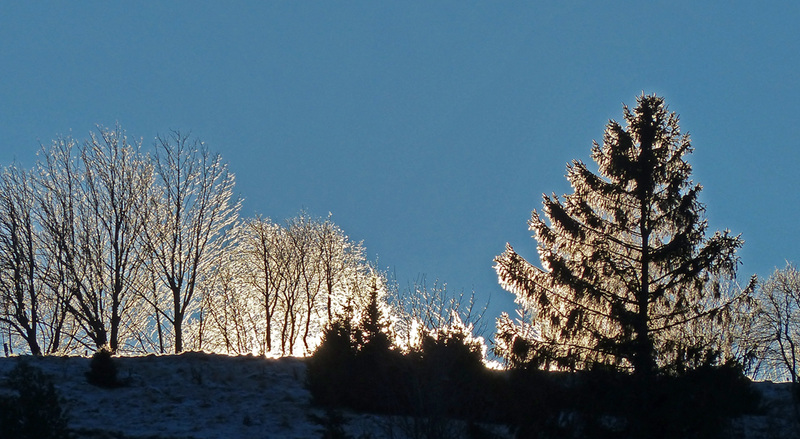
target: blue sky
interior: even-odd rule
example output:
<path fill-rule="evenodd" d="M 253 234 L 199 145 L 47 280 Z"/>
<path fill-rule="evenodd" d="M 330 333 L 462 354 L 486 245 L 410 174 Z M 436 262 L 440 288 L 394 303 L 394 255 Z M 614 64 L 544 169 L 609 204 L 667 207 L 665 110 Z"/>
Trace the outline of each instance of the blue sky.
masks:
<path fill-rule="evenodd" d="M 33 165 L 39 145 L 65 133 L 84 139 L 96 124 L 121 124 L 131 136 L 143 138 L 146 144 L 171 129 L 190 131 L 223 155 L 235 173 L 246 216 L 261 214 L 281 221 L 303 209 L 320 216 L 333 212 L 333 219 L 406 285 L 421 274 L 447 282 L 449 288 L 492 298 L 491 317 L 513 308 L 511 295 L 498 288 L 491 261 L 510 241 L 521 254 L 535 260 L 535 244 L 525 226 L 531 210 L 541 207 L 541 193 L 566 193 L 565 164 L 573 159 L 588 161 L 592 139 L 601 139 L 607 119 L 621 119 L 622 102 L 632 105 L 641 92 L 662 94 L 693 139 L 694 181 L 701 183 L 711 230 L 728 228 L 745 238 L 740 276 L 768 275 L 787 260 L 800 262 L 798 244 L 800 121 L 800 4 L 791 1 L 755 2 L 572 2 L 105 2 L 10 3 L 0 5 L 0 164 Z"/>

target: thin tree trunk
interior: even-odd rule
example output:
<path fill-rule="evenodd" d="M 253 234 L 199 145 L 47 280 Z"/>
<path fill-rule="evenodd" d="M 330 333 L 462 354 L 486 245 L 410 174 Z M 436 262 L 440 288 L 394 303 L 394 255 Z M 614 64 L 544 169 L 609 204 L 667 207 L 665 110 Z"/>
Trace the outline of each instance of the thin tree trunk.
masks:
<path fill-rule="evenodd" d="M 182 322 L 183 324 L 183 313 L 180 306 L 180 288 L 173 288 L 173 327 L 175 342 L 174 350 L 177 355 L 183 351 Z"/>

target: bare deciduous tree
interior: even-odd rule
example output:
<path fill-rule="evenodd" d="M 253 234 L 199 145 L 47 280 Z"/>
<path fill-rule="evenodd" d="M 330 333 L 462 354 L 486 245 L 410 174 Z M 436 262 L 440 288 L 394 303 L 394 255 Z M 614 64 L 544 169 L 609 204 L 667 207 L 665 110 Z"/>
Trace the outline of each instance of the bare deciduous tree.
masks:
<path fill-rule="evenodd" d="M 157 138 L 155 165 L 159 192 L 153 199 L 151 207 L 152 218 L 146 230 L 146 237 L 152 260 L 150 265 L 167 291 L 169 297 L 170 309 L 158 309 L 157 313 L 169 321 L 172 326 L 175 352 L 184 351 L 183 323 L 199 303 L 196 293 L 201 283 L 211 281 L 213 266 L 224 246 L 226 230 L 236 221 L 241 203 L 233 197 L 234 176 L 218 154 L 214 155 L 198 140 L 173 131 L 169 136 Z"/>
<path fill-rule="evenodd" d="M 454 293 L 447 289 L 447 285 L 436 280 L 432 285 L 428 285 L 426 278 L 422 276 L 394 299 L 401 321 L 398 329 L 399 335 L 405 344 L 410 348 L 417 348 L 422 339 L 427 336 L 437 339 L 451 335 L 458 332 L 472 339 L 478 340 L 487 329 L 483 317 L 489 305 L 488 301 L 482 305 L 477 303 L 474 291 L 467 295 L 462 292 Z"/>
<path fill-rule="evenodd" d="M 137 295 L 131 293 L 132 287 L 140 276 L 144 257 L 141 240 L 147 210 L 145 195 L 152 182 L 152 168 L 140 151 L 140 143 L 129 141 L 121 127 L 110 129 L 101 127 L 81 147 L 71 138 L 56 139 L 49 148 L 42 151 L 43 160 L 38 165 L 35 214 L 41 227 L 46 271 L 44 278 L 57 308 L 62 305 L 74 318 L 76 323 L 96 347 L 107 345 L 114 352 L 130 334 L 123 334 L 123 329 L 132 326 L 123 320 L 132 309 Z M 53 322 L 64 322 L 57 312 Z"/>
<path fill-rule="evenodd" d="M 39 327 L 41 323 L 40 316 L 41 291 L 37 282 L 38 270 L 36 235 L 32 216 L 33 206 L 33 194 L 30 179 L 26 172 L 12 166 L 4 170 L 0 184 L 0 322 L 11 326 L 26 342 L 32 355 L 41 355 Z"/>
<path fill-rule="evenodd" d="M 317 244 L 319 223 L 315 222 L 304 213 L 297 217 L 290 220 L 287 225 L 290 247 L 296 257 L 295 261 L 300 275 L 300 285 L 303 292 L 304 309 L 302 339 L 305 353 L 310 353 L 309 342 L 312 322 L 318 322 L 314 315 L 320 305 L 318 298 L 324 281 L 321 269 L 321 260 L 318 252 L 319 248 Z"/>
<path fill-rule="evenodd" d="M 793 265 L 787 263 L 786 267 L 776 271 L 757 289 L 756 296 L 758 304 L 757 323 L 751 334 L 752 339 L 761 341 L 764 346 L 763 356 L 768 370 L 764 374 L 768 378 L 781 380 L 787 379 L 794 383 L 800 382 L 798 378 L 798 370 L 800 359 L 800 271 Z"/>
<path fill-rule="evenodd" d="M 362 245 L 351 241 L 330 219 L 317 219 L 303 213 L 281 225 L 264 218 L 250 219 L 237 224 L 227 251 L 218 265 L 216 281 L 203 305 L 208 321 L 204 342 L 208 348 L 229 352 L 249 352 L 262 354 L 299 355 L 313 352 L 321 338 L 323 328 L 329 323 L 328 307 L 333 318 L 341 317 L 347 308 L 352 315 L 367 306 L 370 281 L 374 271 L 366 262 Z"/>
<path fill-rule="evenodd" d="M 353 241 L 329 219 L 314 218 L 304 213 L 279 225 L 261 217 L 237 223 L 241 202 L 233 197 L 234 178 L 219 155 L 211 155 L 202 143 L 176 132 L 155 141 L 156 154 L 144 156 L 140 142 L 129 141 L 119 124 L 111 129 L 101 127 L 82 144 L 64 136 L 43 147 L 36 169 L 29 175 L 10 167 L 0 184 L 0 320 L 4 334 L 14 332 L 15 344 L 24 339 L 32 353 L 71 352 L 104 347 L 125 352 L 180 352 L 187 348 L 204 348 L 231 353 L 298 355 L 312 353 L 328 323 L 347 314 L 355 320 L 368 307 L 371 285 L 386 289 L 385 277 L 367 264 L 363 244 Z"/>
<path fill-rule="evenodd" d="M 364 265 L 364 250 L 360 243 L 351 243 L 342 230 L 333 222 L 329 216 L 325 221 L 320 223 L 316 229 L 316 241 L 321 273 L 325 283 L 326 305 L 327 320 L 332 322 L 336 308 L 334 298 L 336 289 L 340 287 L 349 268 Z"/>
<path fill-rule="evenodd" d="M 93 134 L 84 147 L 81 155 L 85 170 L 86 201 L 88 205 L 88 215 L 94 219 L 97 240 L 92 251 L 98 255 L 93 258 L 101 285 L 110 309 L 110 331 L 109 346 L 113 352 L 119 348 L 122 317 L 136 306 L 137 296 L 130 291 L 143 274 L 144 257 L 143 235 L 147 214 L 146 196 L 153 180 L 152 166 L 140 153 L 140 143 L 130 143 L 118 124 L 113 130 L 101 128 L 98 135 Z"/>
<path fill-rule="evenodd" d="M 250 269 L 244 272 L 246 284 L 256 292 L 258 308 L 264 319 L 259 338 L 260 350 L 263 355 L 273 350 L 272 330 L 273 322 L 278 303 L 279 292 L 283 287 L 286 279 L 280 270 L 284 265 L 286 249 L 282 248 L 280 226 L 273 223 L 268 219 L 258 217 L 245 223 L 243 227 L 244 235 L 241 242 L 246 263 Z"/>
<path fill-rule="evenodd" d="M 259 337 L 263 321 L 259 312 L 260 308 L 257 303 L 258 299 L 254 289 L 245 284 L 247 268 L 241 263 L 241 255 L 234 252 L 226 252 L 215 273 L 215 280 L 210 292 L 203 297 L 203 326 L 201 334 L 203 345 L 214 350 L 220 350 L 227 353 L 240 354 L 245 354 L 257 352 L 264 356 Z"/>
<path fill-rule="evenodd" d="M 81 332 L 98 348 L 108 344 L 108 323 L 106 319 L 106 300 L 98 267 L 100 254 L 98 246 L 100 240 L 97 219 L 88 207 L 83 182 L 85 171 L 76 152 L 79 148 L 72 138 L 57 138 L 49 148 L 43 148 L 36 175 L 36 213 L 42 229 L 43 245 L 50 259 L 54 261 L 53 273 L 48 277 L 51 291 L 58 293 L 60 301 L 73 317 Z M 90 347 L 80 334 L 74 333 L 77 343 Z"/>

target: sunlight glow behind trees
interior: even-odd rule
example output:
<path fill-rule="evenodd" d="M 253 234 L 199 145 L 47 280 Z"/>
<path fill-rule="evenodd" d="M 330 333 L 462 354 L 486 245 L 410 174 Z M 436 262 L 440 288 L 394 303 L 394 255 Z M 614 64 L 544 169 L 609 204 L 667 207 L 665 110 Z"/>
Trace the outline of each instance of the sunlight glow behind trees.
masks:
<path fill-rule="evenodd" d="M 313 353 L 324 327 L 347 310 L 357 315 L 367 306 L 370 286 L 377 286 L 386 297 L 387 279 L 367 261 L 363 244 L 353 241 L 329 218 L 313 218 L 304 212 L 282 225 L 265 218 L 239 219 L 241 200 L 234 196 L 234 177 L 219 154 L 212 154 L 202 142 L 176 132 L 156 139 L 153 152 L 144 152 L 140 141 L 131 141 L 121 127 L 100 128 L 83 142 L 61 137 L 42 147 L 38 164 L 30 174 L 11 165 L 4 169 L 0 186 L 0 330 L 11 351 L 38 354 L 81 353 L 105 347 L 119 353 L 180 352 L 189 349 L 239 354 L 298 355 Z"/>

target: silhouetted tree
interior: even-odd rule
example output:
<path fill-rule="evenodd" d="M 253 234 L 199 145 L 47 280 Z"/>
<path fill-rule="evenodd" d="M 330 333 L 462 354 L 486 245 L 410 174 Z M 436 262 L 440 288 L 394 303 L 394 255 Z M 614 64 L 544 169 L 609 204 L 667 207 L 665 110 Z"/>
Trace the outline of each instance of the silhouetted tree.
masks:
<path fill-rule="evenodd" d="M 92 238 L 93 268 L 97 273 L 101 290 L 108 303 L 109 348 L 113 353 L 118 350 L 125 327 L 134 326 L 129 322 L 122 322 L 134 308 L 140 305 L 133 291 L 144 274 L 143 267 L 146 255 L 143 241 L 144 229 L 148 215 L 147 192 L 153 181 L 152 165 L 140 151 L 140 142 L 131 142 L 118 124 L 114 129 L 100 128 L 99 135 L 92 134 L 82 150 L 81 155 L 85 171 L 84 177 L 89 218 L 85 218 L 95 229 Z"/>
<path fill-rule="evenodd" d="M 355 337 L 355 329 L 352 325 L 351 309 L 346 314 L 330 323 L 324 331 L 321 342 L 308 362 L 307 377 L 309 389 L 314 397 L 315 403 L 328 406 L 349 405 L 353 403 L 354 396 L 352 392 L 353 369 L 358 349 Z"/>
<path fill-rule="evenodd" d="M 342 405 L 357 409 L 381 412 L 386 412 L 398 406 L 399 388 L 404 381 L 399 372 L 403 358 L 399 351 L 395 349 L 391 334 L 391 323 L 388 313 L 389 307 L 385 300 L 385 293 L 380 284 L 382 277 L 374 272 L 370 288 L 369 301 L 366 307 L 360 310 L 360 316 L 356 317 L 352 307 L 346 305 L 343 313 L 325 329 L 322 341 L 309 361 L 308 372 L 309 387 L 317 402 L 326 405 Z"/>
<path fill-rule="evenodd" d="M 363 314 L 360 326 L 360 330 L 357 342 L 361 346 L 360 350 L 369 352 L 373 351 L 378 352 L 386 351 L 392 348 L 393 344 L 388 331 L 390 325 L 383 309 L 379 288 L 377 284 L 377 279 L 373 277 L 369 297 L 369 301 Z"/>
<path fill-rule="evenodd" d="M 413 386 L 406 386 L 407 397 L 411 404 L 412 414 L 420 416 L 435 416 L 458 417 L 464 419 L 476 419 L 492 416 L 490 412 L 492 396 L 492 390 L 486 381 L 487 371 L 483 363 L 485 348 L 482 339 L 473 337 L 469 327 L 460 326 L 445 327 L 423 335 L 419 345 L 407 354 L 413 361 Z"/>
<path fill-rule="evenodd" d="M 417 348 L 424 337 L 429 336 L 438 339 L 440 335 L 447 336 L 454 332 L 461 332 L 466 331 L 471 339 L 478 340 L 476 336 L 483 334 L 486 329 L 484 317 L 489 305 L 489 300 L 482 304 L 477 304 L 474 290 L 468 296 L 463 292 L 453 293 L 447 289 L 447 284 L 436 280 L 429 286 L 424 275 L 403 291 L 396 294 L 393 301 L 399 315 L 399 320 L 395 325 L 398 337 L 406 348 Z"/>
<path fill-rule="evenodd" d="M 86 372 L 87 382 L 98 387 L 111 388 L 119 386 L 120 384 L 117 378 L 117 368 L 112 355 L 112 350 L 107 347 L 104 347 L 97 350 L 93 355 L 90 362 L 90 370 Z"/>
<path fill-rule="evenodd" d="M 574 192 L 561 198 L 555 195 L 543 197 L 543 216 L 534 210 L 529 225 L 537 240 L 541 267 L 534 266 L 519 255 L 508 244 L 506 251 L 494 260 L 501 285 L 518 296 L 518 300 L 534 312 L 532 331 L 527 330 L 530 360 L 544 368 L 581 369 L 598 363 L 632 371 L 639 377 L 653 377 L 666 359 L 681 357 L 660 355 L 669 349 L 677 349 L 672 328 L 697 319 L 709 318 L 728 302 L 711 309 L 703 307 L 704 295 L 715 294 L 716 288 L 705 288 L 718 276 L 733 276 L 737 263 L 736 251 L 742 244 L 742 240 L 726 231 L 707 237 L 703 204 L 698 201 L 701 186 L 690 181 L 691 167 L 684 157 L 692 151 L 689 135 L 680 133 L 677 114 L 668 112 L 662 97 L 641 95 L 634 110 L 624 107 L 625 128 L 613 120 L 607 124 L 602 146 L 594 143 L 591 156 L 599 168 L 596 174 L 578 160 L 568 166 L 567 177 Z M 500 330 L 513 331 L 514 326 L 506 314 L 499 324 Z M 696 346 L 686 346 L 681 347 L 696 353 Z M 506 346 L 515 346 L 512 336 Z"/>
<path fill-rule="evenodd" d="M 49 148 L 42 148 L 41 160 L 37 163 L 36 178 L 36 217 L 42 229 L 42 246 L 51 262 L 51 271 L 46 280 L 51 291 L 58 295 L 58 301 L 65 306 L 79 330 L 80 334 L 72 333 L 79 343 L 88 347 L 90 343 L 99 348 L 109 343 L 109 329 L 111 325 L 109 309 L 113 304 L 105 297 L 103 272 L 101 268 L 104 263 L 101 230 L 98 224 L 100 220 L 88 203 L 85 164 L 81 159 L 79 143 L 71 138 L 60 138 L 53 141 Z"/>
<path fill-rule="evenodd" d="M 158 316 L 163 317 L 172 325 L 174 341 L 174 351 L 178 353 L 184 350 L 184 321 L 198 305 L 198 286 L 212 277 L 213 265 L 224 247 L 226 230 L 236 221 L 241 204 L 233 195 L 235 180 L 220 155 L 210 153 L 203 143 L 174 131 L 168 136 L 158 138 L 154 168 L 157 183 L 150 208 L 152 219 L 145 229 L 147 246 L 152 255 L 149 266 L 155 274 L 164 290 L 166 298 L 153 303 Z"/>
<path fill-rule="evenodd" d="M 0 321 L 9 325 L 26 341 L 32 355 L 41 355 L 39 326 L 41 325 L 40 316 L 43 301 L 41 289 L 38 282 L 39 270 L 37 232 L 33 218 L 33 191 L 31 179 L 27 173 L 15 167 L 9 167 L 3 171 L 0 181 Z"/>
<path fill-rule="evenodd" d="M 761 342 L 764 347 L 763 358 L 768 370 L 763 373 L 768 378 L 776 380 L 789 380 L 796 384 L 800 384 L 800 308 L 800 271 L 794 266 L 788 263 L 785 267 L 776 271 L 757 288 L 756 298 L 758 306 L 756 317 L 756 323 L 752 329 L 751 338 Z"/>
<path fill-rule="evenodd" d="M 130 334 L 129 328 L 137 325 L 129 320 L 129 312 L 136 307 L 135 284 L 141 275 L 144 255 L 142 237 L 147 211 L 147 192 L 152 183 L 152 167 L 140 150 L 140 143 L 129 141 L 123 129 L 118 125 L 112 129 L 100 127 L 82 146 L 70 138 L 55 140 L 49 148 L 43 150 L 34 181 L 35 204 L 32 215 L 41 229 L 39 243 L 41 260 L 38 265 L 42 280 L 55 298 L 51 321 L 60 328 L 64 323 L 59 310 L 67 310 L 81 330 L 97 347 L 106 346 L 115 351 Z"/>
<path fill-rule="evenodd" d="M 366 261 L 362 244 L 351 240 L 330 219 L 314 218 L 304 212 L 280 225 L 267 218 L 246 219 L 234 227 L 228 249 L 216 264 L 215 280 L 204 300 L 203 309 L 208 321 L 204 337 L 204 346 L 233 353 L 252 353 L 310 354 L 319 344 L 324 328 L 331 323 L 327 312 L 330 306 L 331 315 L 340 317 L 346 306 L 351 306 L 352 315 L 360 315 L 368 301 L 370 275 L 374 271 Z"/>
<path fill-rule="evenodd" d="M 287 228 L 291 252 L 295 253 L 299 277 L 298 285 L 303 293 L 302 297 L 303 307 L 303 315 L 298 316 L 303 328 L 298 328 L 298 332 L 301 336 L 305 354 L 313 351 L 309 346 L 309 335 L 311 335 L 311 324 L 315 321 L 314 314 L 319 305 L 318 297 L 322 290 L 323 279 L 321 271 L 320 259 L 318 255 L 318 248 L 315 244 L 317 223 L 307 215 L 302 214 L 288 222 Z"/>
<path fill-rule="evenodd" d="M 335 314 L 341 311 L 346 302 L 346 298 L 350 294 L 340 294 L 341 290 L 353 292 L 354 288 L 348 288 L 348 280 L 357 284 L 361 283 L 360 278 L 369 271 L 365 255 L 365 250 L 362 243 L 351 241 L 341 228 L 334 223 L 330 214 L 324 221 L 318 220 L 315 229 L 315 240 L 321 273 L 324 283 L 326 302 L 325 308 L 328 322 L 332 321 Z"/>
<path fill-rule="evenodd" d="M 62 137 L 43 147 L 36 168 L 30 174 L 9 166 L 0 177 L 0 328 L 9 350 L 29 348 L 32 354 L 84 351 L 101 347 L 128 352 L 144 352 L 206 348 L 229 353 L 253 353 L 308 354 L 318 345 L 324 328 L 349 305 L 355 325 L 368 304 L 370 279 L 377 273 L 367 261 L 363 244 L 352 240 L 328 218 L 315 218 L 303 213 L 281 225 L 262 218 L 237 222 L 240 203 L 233 195 L 234 177 L 219 155 L 211 154 L 200 141 L 174 132 L 155 141 L 155 154 L 142 154 L 140 141 L 130 141 L 120 126 L 100 128 L 84 142 Z M 381 289 L 385 289 L 385 277 L 379 273 Z"/>
<path fill-rule="evenodd" d="M 273 347 L 272 329 L 279 302 L 279 292 L 283 287 L 286 281 L 285 273 L 281 270 L 286 258 L 282 257 L 286 251 L 282 245 L 282 234 L 280 225 L 274 223 L 268 218 L 257 217 L 244 223 L 239 241 L 242 249 L 241 254 L 245 258 L 248 269 L 244 271 L 245 283 L 250 286 L 256 297 L 258 312 L 263 319 L 263 328 L 258 338 L 259 350 L 265 353 L 272 351 Z"/>

